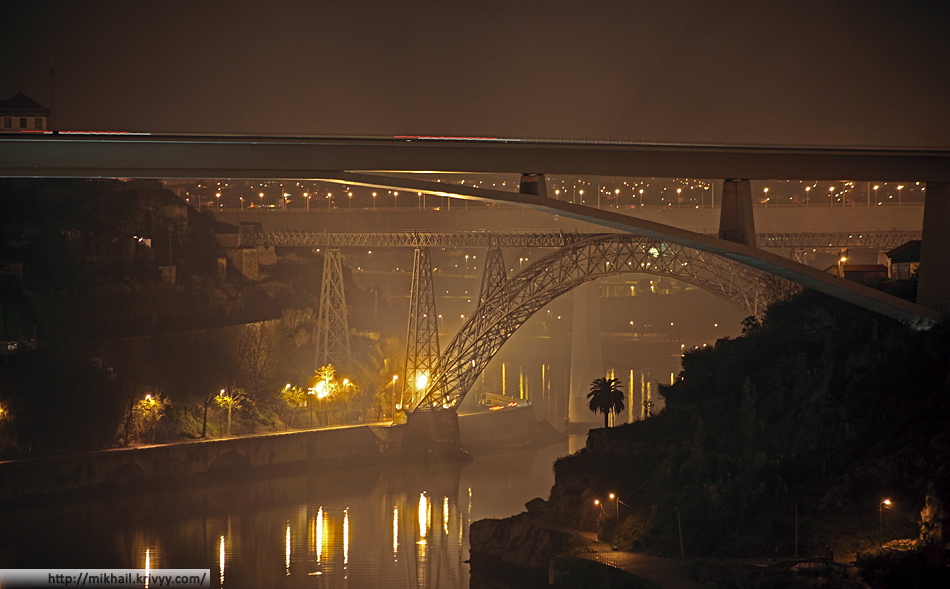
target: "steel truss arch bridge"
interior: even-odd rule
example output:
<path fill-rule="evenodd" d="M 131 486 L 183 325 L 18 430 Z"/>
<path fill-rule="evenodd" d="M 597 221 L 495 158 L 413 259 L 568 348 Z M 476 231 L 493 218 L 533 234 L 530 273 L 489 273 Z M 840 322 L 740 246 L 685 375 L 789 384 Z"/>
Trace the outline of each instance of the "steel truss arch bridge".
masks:
<path fill-rule="evenodd" d="M 669 277 L 692 284 L 719 296 L 752 315 L 759 315 L 771 302 L 785 297 L 799 289 L 798 285 L 743 264 L 706 252 L 638 235 L 617 234 L 597 236 L 568 245 L 538 260 L 489 293 L 441 355 L 425 392 L 410 410 L 420 411 L 456 408 L 486 366 L 511 335 L 535 313 L 557 297 L 584 283 L 608 276 L 626 273 L 644 273 Z"/>

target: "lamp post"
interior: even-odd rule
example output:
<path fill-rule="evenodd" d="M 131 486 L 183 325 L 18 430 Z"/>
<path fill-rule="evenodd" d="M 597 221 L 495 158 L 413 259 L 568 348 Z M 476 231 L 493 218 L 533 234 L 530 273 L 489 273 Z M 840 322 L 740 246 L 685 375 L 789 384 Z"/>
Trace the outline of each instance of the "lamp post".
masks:
<path fill-rule="evenodd" d="M 377 193 L 375 192 L 372 193 L 373 205 L 373 209 L 375 212 L 376 208 L 376 201 Z"/>
<path fill-rule="evenodd" d="M 810 186 L 806 186 L 805 189 L 806 194 L 805 203 L 806 207 L 808 206 L 810 198 L 809 197 L 809 193 L 812 187 Z"/>
<path fill-rule="evenodd" d="M 873 186 L 874 196 L 874 202 L 876 203 L 880 202 L 877 199 L 877 192 L 879 188 L 879 185 L 875 185 Z"/>
<path fill-rule="evenodd" d="M 618 496 L 614 493 L 610 493 L 609 496 L 610 499 L 616 499 L 616 525 L 615 530 L 617 538 L 619 544 L 619 536 L 620 538 L 619 529 L 619 509 L 620 501 Z M 614 546 L 615 551 L 617 546 Z"/>
<path fill-rule="evenodd" d="M 310 204 L 310 195 L 308 192 L 304 192 L 303 195 L 305 197 L 306 201 L 306 212 L 309 212 Z"/>
<path fill-rule="evenodd" d="M 892 504 L 891 499 L 885 499 L 879 503 L 879 544 L 882 549 L 883 547 L 883 513 L 884 509 L 888 509 Z"/>
<path fill-rule="evenodd" d="M 897 189 L 898 191 L 898 206 L 901 206 L 901 192 L 904 187 L 903 185 L 898 185 Z"/>
<path fill-rule="evenodd" d="M 395 414 L 397 407 L 396 403 L 395 396 L 396 383 L 398 379 L 398 375 L 394 375 L 391 380 L 392 402 L 392 417 L 394 422 L 395 420 L 396 414 Z"/>

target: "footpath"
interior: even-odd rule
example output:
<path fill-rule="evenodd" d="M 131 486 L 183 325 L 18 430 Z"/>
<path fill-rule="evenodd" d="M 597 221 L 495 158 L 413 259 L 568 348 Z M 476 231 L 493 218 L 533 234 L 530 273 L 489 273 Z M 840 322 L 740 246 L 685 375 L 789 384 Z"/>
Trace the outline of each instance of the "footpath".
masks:
<path fill-rule="evenodd" d="M 567 527 L 539 522 L 532 522 L 536 525 L 573 534 L 587 544 L 588 552 L 576 557 L 593 561 L 618 569 L 655 584 L 664 589 L 708 589 L 710 587 L 690 577 L 681 570 L 684 565 L 684 560 L 644 555 L 644 554 L 614 550 L 610 545 L 599 540 L 594 532 L 589 532 Z"/>

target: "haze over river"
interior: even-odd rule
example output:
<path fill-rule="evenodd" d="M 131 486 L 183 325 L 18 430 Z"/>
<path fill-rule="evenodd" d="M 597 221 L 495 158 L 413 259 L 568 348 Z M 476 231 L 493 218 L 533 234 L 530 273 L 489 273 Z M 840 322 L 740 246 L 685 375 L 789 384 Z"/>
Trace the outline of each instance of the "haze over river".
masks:
<path fill-rule="evenodd" d="M 0 515 L 0 568 L 146 568 L 169 568 L 210 569 L 213 588 L 361 588 L 468 588 L 468 524 L 482 518 L 510 516 L 524 510 L 524 503 L 535 497 L 547 497 L 553 482 L 552 461 L 568 452 L 567 441 L 537 449 L 524 449 L 477 455 L 471 464 L 403 465 L 334 469 L 312 474 L 255 480 L 239 480 L 210 486 L 143 493 L 116 499 L 51 503 Z"/>

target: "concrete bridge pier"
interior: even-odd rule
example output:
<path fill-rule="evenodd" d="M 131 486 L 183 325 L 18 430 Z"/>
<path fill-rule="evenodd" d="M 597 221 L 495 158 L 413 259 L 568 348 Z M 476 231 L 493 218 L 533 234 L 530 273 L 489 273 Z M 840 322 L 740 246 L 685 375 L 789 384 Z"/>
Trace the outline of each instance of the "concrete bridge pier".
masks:
<path fill-rule="evenodd" d="M 749 180 L 737 179 L 724 179 L 721 202 L 719 237 L 722 239 L 755 247 L 756 243 L 756 238 L 752 204 L 751 185 Z"/>
<path fill-rule="evenodd" d="M 592 381 L 605 375 L 601 336 L 600 289 L 596 283 L 585 283 L 573 289 L 573 315 L 570 383 L 568 413 L 566 428 L 570 430 L 584 430 L 589 426 L 597 423 L 597 416 L 589 410 L 587 397 Z"/>
<path fill-rule="evenodd" d="M 946 314 L 950 314 L 950 182 L 927 182 L 926 191 L 921 246 L 917 304 L 924 306 Z"/>
<path fill-rule="evenodd" d="M 530 194 L 545 197 L 547 197 L 546 181 L 545 180 L 544 174 L 532 174 L 526 173 L 521 176 L 519 188 L 519 193 L 524 194 Z"/>
<path fill-rule="evenodd" d="M 402 445 L 402 455 L 411 458 L 425 458 L 459 460 L 471 460 L 470 455 L 460 446 L 459 425 L 459 418 L 455 409 L 438 409 L 425 411 L 415 411 L 408 414 Z"/>

